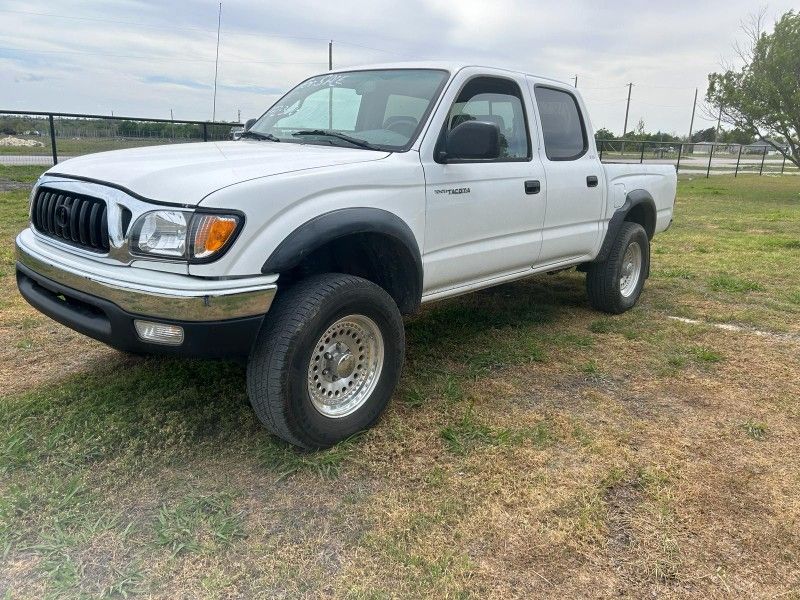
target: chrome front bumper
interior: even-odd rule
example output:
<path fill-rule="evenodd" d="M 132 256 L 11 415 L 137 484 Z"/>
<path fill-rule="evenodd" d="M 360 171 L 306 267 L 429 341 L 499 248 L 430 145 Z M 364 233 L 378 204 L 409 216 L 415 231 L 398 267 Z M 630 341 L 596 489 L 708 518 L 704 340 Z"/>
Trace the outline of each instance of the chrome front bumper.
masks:
<path fill-rule="evenodd" d="M 127 313 L 155 318 L 195 322 L 228 320 L 263 315 L 269 310 L 277 289 L 274 276 L 259 276 L 226 280 L 206 279 L 180 274 L 149 270 L 131 266 L 112 266 L 100 263 L 89 264 L 87 260 L 77 256 L 72 256 L 39 240 L 29 228 L 16 238 L 16 256 L 19 263 L 43 277 L 68 288 L 111 302 Z"/>

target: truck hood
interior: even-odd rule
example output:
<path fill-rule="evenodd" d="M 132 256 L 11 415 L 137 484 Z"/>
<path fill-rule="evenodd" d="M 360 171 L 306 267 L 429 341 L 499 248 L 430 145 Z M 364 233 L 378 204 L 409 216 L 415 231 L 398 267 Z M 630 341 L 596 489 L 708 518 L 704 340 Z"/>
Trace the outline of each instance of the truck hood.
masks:
<path fill-rule="evenodd" d="M 387 152 L 316 145 L 252 140 L 178 144 L 128 149 L 81 156 L 64 161 L 48 171 L 49 175 L 62 175 L 112 184 L 149 199 L 186 205 L 196 205 L 209 194 L 224 187 L 253 179 L 297 171 L 377 160 L 387 157 Z"/>

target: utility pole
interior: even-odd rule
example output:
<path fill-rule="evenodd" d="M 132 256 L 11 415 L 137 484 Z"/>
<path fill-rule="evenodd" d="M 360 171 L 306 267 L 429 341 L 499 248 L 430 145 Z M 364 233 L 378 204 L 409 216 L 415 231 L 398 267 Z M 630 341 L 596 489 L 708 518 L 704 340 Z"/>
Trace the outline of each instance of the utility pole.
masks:
<path fill-rule="evenodd" d="M 215 69 L 212 114 L 212 122 L 216 121 L 215 120 L 216 103 L 217 89 L 218 68 L 219 56 L 220 34 L 222 3 L 220 1 L 218 12 L 218 22 L 217 37 L 216 50 Z"/>
<path fill-rule="evenodd" d="M 578 79 L 578 75 L 576 74 L 574 77 L 574 87 L 577 88 Z"/>
<path fill-rule="evenodd" d="M 624 140 L 627 133 L 627 126 L 629 115 L 629 111 L 631 96 L 632 87 L 633 83 L 628 83 L 628 91 L 626 108 L 624 124 L 622 135 L 622 139 Z M 621 155 L 624 154 L 624 142 L 621 143 Z"/>
<path fill-rule="evenodd" d="M 328 121 L 328 128 L 331 129 L 333 128 L 333 87 L 329 85 L 329 95 L 328 102 L 329 100 Z M 330 40 L 328 47 L 328 55 L 329 71 L 332 71 L 333 67 L 333 40 Z"/>
<path fill-rule="evenodd" d="M 631 96 L 632 87 L 633 83 L 628 83 L 628 91 L 626 109 L 624 124 L 623 131 L 623 139 L 627 132 L 627 126 L 629 115 L 629 111 Z"/>
<path fill-rule="evenodd" d="M 698 88 L 696 88 L 695 91 L 694 99 L 691 118 L 688 139 L 688 143 L 691 144 L 692 142 L 693 124 L 695 116 L 696 107 L 698 92 Z"/>

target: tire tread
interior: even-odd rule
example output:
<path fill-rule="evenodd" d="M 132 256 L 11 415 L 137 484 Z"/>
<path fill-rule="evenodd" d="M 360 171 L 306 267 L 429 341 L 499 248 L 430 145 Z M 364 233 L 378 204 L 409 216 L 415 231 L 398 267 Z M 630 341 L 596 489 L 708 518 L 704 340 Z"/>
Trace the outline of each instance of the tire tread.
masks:
<path fill-rule="evenodd" d="M 630 240 L 637 235 L 643 235 L 646 241 L 647 236 L 642 226 L 633 222 L 624 222 L 621 227 L 605 261 L 590 264 L 586 274 L 586 280 L 587 292 L 590 304 L 594 309 L 613 314 L 619 314 L 627 310 L 632 306 L 625 306 L 619 288 L 619 281 L 616 275 L 619 263 L 621 262 Z M 649 268 L 649 252 L 648 248 L 643 248 L 643 261 L 641 277 L 645 278 Z M 635 298 L 641 293 L 641 287 Z"/>
<path fill-rule="evenodd" d="M 247 370 L 247 389 L 251 404 L 258 417 L 270 432 L 292 444 L 305 448 L 315 448 L 320 446 L 304 435 L 301 428 L 289 418 L 291 412 L 287 410 L 289 399 L 289 379 L 292 374 L 287 366 L 292 347 L 306 324 L 318 315 L 326 301 L 339 294 L 346 294 L 355 290 L 369 288 L 372 293 L 378 293 L 396 309 L 394 302 L 385 291 L 369 281 L 355 276 L 333 273 L 312 276 L 298 282 L 280 293 L 273 303 L 260 331 L 250 355 Z M 397 310 L 397 316 L 402 332 L 402 321 Z"/>

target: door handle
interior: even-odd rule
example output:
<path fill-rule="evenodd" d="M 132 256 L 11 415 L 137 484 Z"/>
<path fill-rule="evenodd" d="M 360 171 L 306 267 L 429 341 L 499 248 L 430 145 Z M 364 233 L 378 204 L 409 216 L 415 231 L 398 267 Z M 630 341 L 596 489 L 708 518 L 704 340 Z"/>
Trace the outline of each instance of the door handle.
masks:
<path fill-rule="evenodd" d="M 524 185 L 526 194 L 538 194 L 541 189 L 540 180 L 527 180 Z"/>
<path fill-rule="evenodd" d="M 591 175 L 586 177 L 586 183 L 588 187 L 596 187 L 598 184 L 598 177 L 593 175 Z"/>

